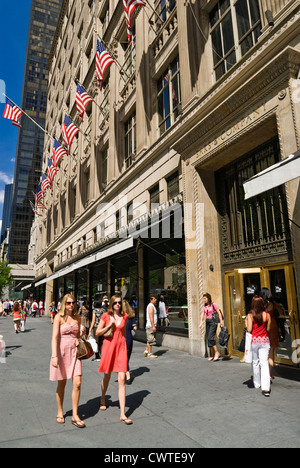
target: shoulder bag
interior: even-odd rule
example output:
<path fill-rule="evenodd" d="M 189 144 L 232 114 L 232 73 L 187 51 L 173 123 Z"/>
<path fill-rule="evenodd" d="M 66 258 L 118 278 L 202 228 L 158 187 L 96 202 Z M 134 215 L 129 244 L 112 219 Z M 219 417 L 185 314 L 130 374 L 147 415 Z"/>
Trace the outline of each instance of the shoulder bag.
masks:
<path fill-rule="evenodd" d="M 86 360 L 90 358 L 94 355 L 94 352 L 92 347 L 90 343 L 83 337 L 79 339 L 78 338 L 77 355 L 77 359 L 82 360 Z"/>

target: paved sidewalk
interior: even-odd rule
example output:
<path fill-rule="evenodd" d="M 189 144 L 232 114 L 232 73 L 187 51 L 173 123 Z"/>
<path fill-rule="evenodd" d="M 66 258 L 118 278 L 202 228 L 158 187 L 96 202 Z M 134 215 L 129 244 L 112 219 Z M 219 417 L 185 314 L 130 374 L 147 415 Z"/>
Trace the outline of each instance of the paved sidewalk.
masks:
<path fill-rule="evenodd" d="M 133 384 L 127 387 L 127 414 L 135 423 L 131 426 L 126 426 L 119 421 L 118 392 L 117 375 L 113 373 L 108 391 L 110 408 L 105 412 L 98 412 L 100 401 L 100 377 L 97 363 L 90 360 L 83 363 L 83 384 L 79 412 L 88 428 L 80 430 L 71 425 L 71 382 L 67 384 L 64 410 L 67 422 L 63 426 L 56 423 L 56 402 L 55 398 L 56 384 L 49 381 L 50 346 L 52 326 L 48 318 L 28 318 L 25 333 L 14 334 L 12 317 L 0 317 L 0 334 L 4 335 L 8 353 L 6 364 L 0 364 L 0 407 L 1 421 L 0 448 L 25 447 L 39 448 L 68 447 L 100 447 L 105 449 L 132 448 L 173 449 L 193 449 L 219 447 L 300 447 L 300 371 L 277 368 L 270 398 L 265 398 L 251 384 L 251 367 L 234 359 L 209 364 L 206 360 L 163 347 L 154 349 L 159 359 L 149 360 L 143 356 L 144 344 L 135 341 L 131 362 L 132 374 L 134 378 Z"/>

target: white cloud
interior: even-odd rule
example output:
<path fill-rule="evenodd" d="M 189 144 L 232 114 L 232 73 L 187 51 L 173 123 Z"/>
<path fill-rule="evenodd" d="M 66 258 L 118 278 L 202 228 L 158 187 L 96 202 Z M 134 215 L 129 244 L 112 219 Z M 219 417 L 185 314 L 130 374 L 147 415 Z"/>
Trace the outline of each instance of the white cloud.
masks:
<path fill-rule="evenodd" d="M 13 178 L 4 173 L 5 172 L 0 171 L 0 181 L 4 182 L 5 184 L 9 184 L 13 183 Z"/>
<path fill-rule="evenodd" d="M 0 190 L 0 204 L 3 204 L 4 200 L 5 192 L 5 190 Z"/>

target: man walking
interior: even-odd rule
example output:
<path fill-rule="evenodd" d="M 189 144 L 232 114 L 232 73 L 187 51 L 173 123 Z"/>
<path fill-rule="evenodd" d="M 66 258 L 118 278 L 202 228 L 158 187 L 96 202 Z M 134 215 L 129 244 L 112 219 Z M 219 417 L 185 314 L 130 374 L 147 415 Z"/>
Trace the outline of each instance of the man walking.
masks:
<path fill-rule="evenodd" d="M 158 357 L 152 353 L 152 346 L 156 344 L 156 337 L 157 315 L 157 310 L 155 306 L 157 301 L 155 297 L 151 295 L 150 302 L 147 307 L 146 314 L 146 326 L 147 346 L 144 355 L 150 359 L 154 359 Z"/>

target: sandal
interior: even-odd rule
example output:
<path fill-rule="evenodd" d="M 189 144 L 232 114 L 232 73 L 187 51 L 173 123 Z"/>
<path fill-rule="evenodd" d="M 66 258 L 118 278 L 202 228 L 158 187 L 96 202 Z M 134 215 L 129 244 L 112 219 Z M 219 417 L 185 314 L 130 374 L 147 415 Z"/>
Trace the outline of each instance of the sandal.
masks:
<path fill-rule="evenodd" d="M 72 418 L 72 424 L 78 428 L 85 428 L 86 426 L 84 422 L 80 420 L 73 420 Z"/>
<path fill-rule="evenodd" d="M 62 417 L 58 416 L 56 418 L 58 424 L 64 424 L 65 422 L 65 420 L 63 416 Z"/>
<path fill-rule="evenodd" d="M 132 425 L 133 423 L 133 421 L 126 417 L 125 418 L 121 418 L 120 421 L 124 423 L 126 425 Z"/>
<path fill-rule="evenodd" d="M 102 411 L 106 411 L 107 409 L 106 403 L 104 401 L 104 405 L 101 401 L 99 410 Z"/>

